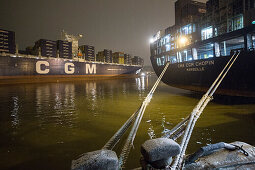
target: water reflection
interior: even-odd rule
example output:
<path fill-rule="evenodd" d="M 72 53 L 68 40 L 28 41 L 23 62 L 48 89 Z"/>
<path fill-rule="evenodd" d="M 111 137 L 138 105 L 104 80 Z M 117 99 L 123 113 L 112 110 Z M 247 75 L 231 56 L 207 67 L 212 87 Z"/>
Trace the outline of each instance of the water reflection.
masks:
<path fill-rule="evenodd" d="M 35 116 L 40 124 L 37 124 L 43 128 L 43 126 L 47 126 L 50 122 L 54 124 L 56 125 L 54 126 L 67 126 L 71 127 L 75 124 L 74 120 L 77 119 L 75 113 L 75 107 L 76 109 L 75 100 L 75 86 L 72 84 L 65 84 L 64 86 L 59 84 L 45 84 L 40 86 L 36 86 L 35 90 L 36 98 L 35 104 L 36 108 L 36 114 Z M 51 112 L 53 111 L 54 113 Z"/>
<path fill-rule="evenodd" d="M 13 108 L 11 112 L 12 122 L 11 120 L 12 124 L 12 127 L 14 127 L 18 126 L 20 120 L 19 119 L 19 100 L 18 96 L 14 96 L 16 97 L 12 97 L 13 103 Z"/>
<path fill-rule="evenodd" d="M 0 156 L 2 160 L 0 164 L 1 169 L 70 169 L 71 160 L 82 153 L 100 149 L 105 143 L 138 107 L 153 85 L 157 77 L 146 76 L 137 78 L 96 81 L 83 81 L 60 83 L 53 83 L 31 84 L 8 86 L 0 86 L 0 133 L 1 137 L 0 144 Z M 189 153 L 197 150 L 198 148 L 207 144 L 221 142 L 231 142 L 236 140 L 240 140 L 255 145 L 255 105 L 224 105 L 212 102 L 208 106 L 196 125 L 188 149 Z M 150 103 L 145 112 L 144 117 L 139 128 L 135 142 L 135 146 L 131 153 L 130 158 L 127 164 L 127 169 L 131 169 L 139 167 L 140 152 L 140 146 L 145 140 L 160 137 L 179 122 L 191 112 L 198 100 L 191 96 L 185 95 L 189 92 L 173 88 L 160 83 Z"/>
<path fill-rule="evenodd" d="M 145 76 L 141 76 L 141 77 L 136 78 L 136 87 L 137 87 L 139 91 L 144 91 L 145 89 Z"/>
<path fill-rule="evenodd" d="M 86 83 L 86 95 L 90 102 L 90 110 L 93 111 L 94 116 L 97 116 L 98 114 L 99 113 L 95 112 L 98 106 L 97 99 L 97 84 L 94 82 L 88 82 L 90 83 Z"/>

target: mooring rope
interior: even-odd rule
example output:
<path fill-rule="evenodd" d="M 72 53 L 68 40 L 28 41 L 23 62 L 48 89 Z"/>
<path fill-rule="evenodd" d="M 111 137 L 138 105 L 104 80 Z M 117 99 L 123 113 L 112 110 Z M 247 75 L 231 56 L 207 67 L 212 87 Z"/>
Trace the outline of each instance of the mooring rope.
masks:
<path fill-rule="evenodd" d="M 173 128 L 162 136 L 162 138 L 170 138 L 171 134 L 172 135 L 187 123 L 190 117 L 191 116 L 188 116 L 185 118 Z"/>
<path fill-rule="evenodd" d="M 145 99 L 144 100 L 138 112 L 139 112 L 137 116 L 130 132 L 128 138 L 127 138 L 124 146 L 121 152 L 119 159 L 119 166 L 120 168 L 123 167 L 126 161 L 129 154 L 130 150 L 133 145 L 133 142 L 134 140 L 138 129 L 144 113 L 148 104 L 149 104 L 154 92 L 156 89 L 166 71 L 170 63 L 168 62 L 165 66 L 163 70 L 155 83 Z"/>
<path fill-rule="evenodd" d="M 123 125 L 109 140 L 103 147 L 102 149 L 106 149 L 111 150 L 114 148 L 121 138 L 125 133 L 135 119 L 139 112 L 140 108 L 136 111 L 136 112 L 131 115 L 131 116 Z"/>
<path fill-rule="evenodd" d="M 214 93 L 226 75 L 238 57 L 241 52 L 242 51 L 238 51 L 238 53 L 236 56 L 236 51 L 233 55 L 222 71 L 214 82 L 206 93 L 201 99 L 193 110 L 190 116 L 188 124 L 185 130 L 183 138 L 181 144 L 181 149 L 180 153 L 175 160 L 172 166 L 171 165 L 171 169 L 180 169 L 182 165 L 186 149 L 192 133 L 194 127 L 197 120 L 200 116 L 206 106 L 212 99 L 212 97 Z"/>

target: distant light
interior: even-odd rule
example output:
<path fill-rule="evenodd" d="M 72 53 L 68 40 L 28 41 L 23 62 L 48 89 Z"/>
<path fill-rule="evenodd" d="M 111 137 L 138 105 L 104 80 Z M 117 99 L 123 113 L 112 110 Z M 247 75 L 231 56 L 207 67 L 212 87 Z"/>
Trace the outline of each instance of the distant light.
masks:
<path fill-rule="evenodd" d="M 184 36 L 180 37 L 179 41 L 181 45 L 185 45 L 187 43 L 188 39 Z"/>
<path fill-rule="evenodd" d="M 146 74 L 145 73 L 141 73 L 141 76 L 145 76 Z"/>
<path fill-rule="evenodd" d="M 154 43 L 154 38 L 150 38 L 149 42 L 150 40 L 150 43 Z"/>
<path fill-rule="evenodd" d="M 211 47 L 215 46 L 213 45 L 215 44 L 211 44 Z"/>
<path fill-rule="evenodd" d="M 255 21 L 252 21 L 252 24 L 255 24 Z"/>

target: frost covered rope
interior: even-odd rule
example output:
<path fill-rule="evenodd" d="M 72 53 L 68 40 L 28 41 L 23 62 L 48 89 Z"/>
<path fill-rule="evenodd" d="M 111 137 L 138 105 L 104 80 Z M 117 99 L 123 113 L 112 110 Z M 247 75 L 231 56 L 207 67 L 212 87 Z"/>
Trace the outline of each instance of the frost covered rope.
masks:
<path fill-rule="evenodd" d="M 154 92 L 156 89 L 166 71 L 170 63 L 168 62 L 160 75 L 150 91 L 145 99 L 142 104 L 138 112 L 138 114 L 133 125 L 128 137 L 126 140 L 125 144 L 121 152 L 119 159 L 119 166 L 120 168 L 123 167 L 129 154 L 130 150 L 133 145 L 133 142 L 134 140 L 138 129 L 143 116 L 145 110 L 148 104 L 149 104 Z"/>
<path fill-rule="evenodd" d="M 130 126 L 136 117 L 139 112 L 140 108 L 139 108 L 136 112 L 131 115 L 131 116 L 123 125 L 110 139 L 104 146 L 102 149 L 107 149 L 112 150 L 119 141 L 126 131 Z"/>
<path fill-rule="evenodd" d="M 191 116 L 188 116 L 185 118 L 173 128 L 162 136 L 164 138 L 170 138 L 173 134 L 177 132 L 178 134 L 178 130 L 179 130 L 184 126 L 185 126 L 188 121 L 190 117 Z"/>
<path fill-rule="evenodd" d="M 241 52 L 242 51 L 238 51 L 238 53 L 236 56 L 236 51 L 224 68 L 217 78 L 206 93 L 201 99 L 194 109 L 193 110 L 190 116 L 187 127 L 186 127 L 183 138 L 181 144 L 181 151 L 180 153 L 175 160 L 172 166 L 171 165 L 171 169 L 181 169 L 182 164 L 186 149 L 190 138 L 194 127 L 197 120 L 200 116 L 206 106 L 212 99 L 212 97 L 214 93 L 226 75 L 238 57 Z"/>

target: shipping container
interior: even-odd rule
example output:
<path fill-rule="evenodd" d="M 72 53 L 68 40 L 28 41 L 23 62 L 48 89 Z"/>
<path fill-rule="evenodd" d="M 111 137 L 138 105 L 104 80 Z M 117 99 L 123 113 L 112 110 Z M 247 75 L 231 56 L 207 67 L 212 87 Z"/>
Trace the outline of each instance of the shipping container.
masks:
<path fill-rule="evenodd" d="M 0 52 L 12 53 L 12 54 L 16 53 L 15 35 L 15 32 L 6 30 L 0 29 Z"/>
<path fill-rule="evenodd" d="M 135 65 L 143 65 L 144 64 L 144 60 L 140 57 L 138 56 L 134 56 L 132 59 L 132 64 Z"/>
<path fill-rule="evenodd" d="M 67 41 L 59 40 L 57 42 L 57 48 L 59 53 L 59 57 L 62 58 L 66 58 L 71 59 L 72 57 L 72 43 Z"/>
<path fill-rule="evenodd" d="M 48 57 L 55 57 L 56 59 L 57 55 L 57 42 L 55 41 L 43 39 L 41 39 L 35 42 L 35 44 L 34 49 L 36 54 L 34 55 L 39 55 L 39 51 L 41 54 L 41 56 Z"/>
<path fill-rule="evenodd" d="M 122 52 L 116 52 L 114 53 L 113 54 L 113 63 L 125 64 L 124 63 L 124 53 Z"/>
<path fill-rule="evenodd" d="M 129 54 L 124 54 L 124 64 L 132 64 L 131 55 Z"/>
<path fill-rule="evenodd" d="M 104 51 L 105 61 L 105 62 L 110 63 L 114 62 L 113 61 L 112 56 L 112 50 L 104 49 L 103 53 Z"/>
<path fill-rule="evenodd" d="M 83 45 L 79 47 L 80 50 L 83 55 L 83 59 L 85 59 L 87 61 L 95 61 L 95 47 L 93 46 L 87 45 Z"/>

